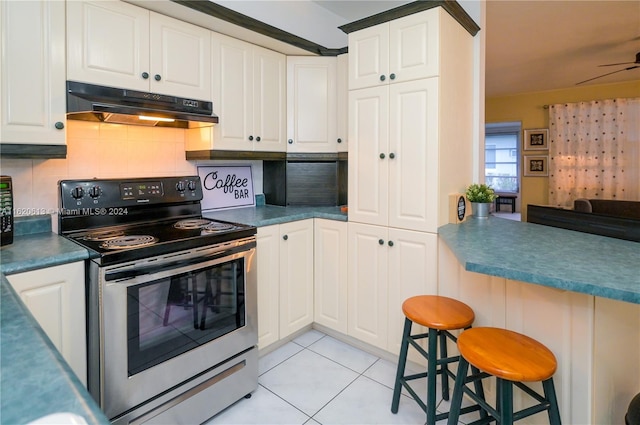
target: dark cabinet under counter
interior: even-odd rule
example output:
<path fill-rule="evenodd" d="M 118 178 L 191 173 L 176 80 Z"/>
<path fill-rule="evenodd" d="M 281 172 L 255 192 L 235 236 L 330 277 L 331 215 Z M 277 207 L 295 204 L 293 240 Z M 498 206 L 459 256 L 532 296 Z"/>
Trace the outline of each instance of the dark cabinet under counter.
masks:
<path fill-rule="evenodd" d="M 288 206 L 334 206 L 347 204 L 347 160 L 327 160 L 302 158 L 282 161 L 272 161 L 264 160 L 263 165 L 263 189 L 266 203 L 271 205 Z"/>

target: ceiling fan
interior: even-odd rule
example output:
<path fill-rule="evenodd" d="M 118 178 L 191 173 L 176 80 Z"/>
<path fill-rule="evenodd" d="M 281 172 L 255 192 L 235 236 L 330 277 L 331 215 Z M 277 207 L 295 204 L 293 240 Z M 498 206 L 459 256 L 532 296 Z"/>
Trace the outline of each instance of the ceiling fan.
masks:
<path fill-rule="evenodd" d="M 634 65 L 627 67 L 592 78 L 576 83 L 577 85 L 594 80 L 600 78 L 620 72 L 640 68 L 640 52 L 636 53 L 635 61 L 633 62 L 616 63 L 599 65 L 599 67 L 615 66 L 624 65 Z"/>

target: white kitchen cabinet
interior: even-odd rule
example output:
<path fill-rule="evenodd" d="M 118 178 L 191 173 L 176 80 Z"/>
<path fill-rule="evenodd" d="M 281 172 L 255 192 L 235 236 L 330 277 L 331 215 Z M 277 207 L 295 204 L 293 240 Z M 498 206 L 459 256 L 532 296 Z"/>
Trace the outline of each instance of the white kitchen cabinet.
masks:
<path fill-rule="evenodd" d="M 287 60 L 287 152 L 337 152 L 338 148 L 336 128 L 337 85 L 336 57 L 293 57 L 289 56 Z"/>
<path fill-rule="evenodd" d="M 209 30 L 181 21 L 120 1 L 67 1 L 67 19 L 71 24 L 67 28 L 67 79 L 99 85 L 117 87 L 203 100 L 211 100 L 211 34 Z"/>
<path fill-rule="evenodd" d="M 313 219 L 309 219 L 281 224 L 280 229 L 281 240 L 280 247 L 280 338 L 284 338 L 305 327 L 312 324 L 314 316 L 314 293 L 313 270 L 314 264 Z"/>
<path fill-rule="evenodd" d="M 276 225 L 259 227 L 257 237 L 258 279 L 258 324 L 259 348 L 263 348 L 313 323 L 313 219 L 309 219 Z"/>
<path fill-rule="evenodd" d="M 343 54 L 336 57 L 337 73 L 337 81 L 336 85 L 337 91 L 336 121 L 337 143 L 337 152 L 348 152 L 348 54 Z"/>
<path fill-rule="evenodd" d="M 349 219 L 358 222 L 415 230 L 436 232 L 438 224 L 438 161 L 438 81 L 435 77 L 382 87 L 350 91 L 349 180 Z"/>
<path fill-rule="evenodd" d="M 349 90 L 361 88 L 378 86 L 424 78 L 438 75 L 439 67 L 439 52 L 437 48 L 439 41 L 439 22 L 440 8 L 434 8 L 428 10 L 364 29 L 353 33 L 349 35 Z"/>
<path fill-rule="evenodd" d="M 286 148 L 286 60 L 284 55 L 252 44 L 216 33 L 212 33 L 212 52 L 214 112 L 220 117 L 220 123 L 215 126 L 197 129 L 187 130 L 187 150 L 231 150 L 284 152 Z"/>
<path fill-rule="evenodd" d="M 46 1 L 2 1 L 0 5 L 0 91 L 1 95 L 0 112 L 0 143 L 64 145 L 66 141 L 65 125 L 66 121 L 65 60 L 65 3 Z"/>
<path fill-rule="evenodd" d="M 429 18 L 429 26 L 439 29 L 438 37 L 431 37 L 431 29 L 423 34 L 423 41 L 427 42 L 429 51 L 435 51 L 438 55 L 436 76 L 402 82 L 398 79 L 392 84 L 354 90 L 350 84 L 349 97 L 349 221 L 436 233 L 438 227 L 448 222 L 448 195 L 462 191 L 472 181 L 473 133 L 473 37 L 445 11 L 438 7 L 418 14 Z M 348 35 L 358 40 L 363 29 Z M 350 50 L 350 67 L 356 54 Z M 412 15 L 398 21 L 419 18 Z M 397 24 L 393 20 L 388 26 L 393 27 Z"/>
<path fill-rule="evenodd" d="M 279 340 L 279 295 L 280 265 L 279 256 L 280 236 L 279 225 L 258 227 L 257 232 L 257 278 L 258 286 L 257 290 L 258 296 L 258 347 L 261 349 Z"/>
<path fill-rule="evenodd" d="M 7 276 L 9 282 L 47 335 L 82 383 L 86 385 L 87 364 L 86 359 L 86 341 L 85 324 L 86 320 L 85 303 L 85 270 L 83 261 L 66 264 Z"/>
<path fill-rule="evenodd" d="M 437 290 L 437 235 L 350 222 L 348 226 L 349 243 L 348 282 L 348 335 L 397 355 L 399 351 L 404 319 L 401 306 L 405 299 L 412 296 L 433 293 Z"/>
<path fill-rule="evenodd" d="M 314 223 L 314 322 L 344 334 L 348 334 L 347 325 L 347 271 L 348 248 L 347 237 L 347 222 L 315 218 Z"/>

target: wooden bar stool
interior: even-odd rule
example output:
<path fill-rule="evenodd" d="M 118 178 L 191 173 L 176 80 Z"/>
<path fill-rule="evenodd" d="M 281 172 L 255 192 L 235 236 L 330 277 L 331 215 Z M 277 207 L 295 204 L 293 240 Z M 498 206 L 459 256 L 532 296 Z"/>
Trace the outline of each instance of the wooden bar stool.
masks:
<path fill-rule="evenodd" d="M 511 425 L 513 422 L 546 410 L 551 425 L 560 425 L 561 423 L 553 381 L 553 375 L 557 368 L 556 358 L 548 348 L 534 339 L 509 330 L 487 327 L 480 327 L 463 331 L 456 342 L 461 355 L 451 403 L 448 425 L 457 425 L 463 393 L 478 403 L 487 412 L 501 425 Z M 497 380 L 496 409 L 487 404 L 483 394 L 479 397 L 466 385 L 492 376 L 496 376 Z M 517 412 L 513 412 L 513 385 L 517 386 L 539 403 Z M 538 393 L 522 382 L 542 382 L 544 396 Z M 475 373 L 467 377 L 468 365 L 479 369 L 482 373 Z"/>
<path fill-rule="evenodd" d="M 462 302 L 442 296 L 422 295 L 409 298 L 402 305 L 405 320 L 391 409 L 392 413 L 397 413 L 402 389 L 403 386 L 425 412 L 427 416 L 427 425 L 433 425 L 437 421 L 447 418 L 448 413 L 436 414 L 436 375 L 441 374 L 442 395 L 445 400 L 449 400 L 449 378 L 455 379 L 455 375 L 449 369 L 448 364 L 458 361 L 460 356 L 448 357 L 446 342 L 447 337 L 456 343 L 456 337 L 448 331 L 452 330 L 465 329 L 470 327 L 475 317 L 473 310 Z M 409 345 L 413 346 L 427 361 L 427 372 L 404 376 Z M 424 403 L 408 383 L 412 380 L 427 377 L 427 399 Z M 413 322 L 428 328 L 428 333 L 411 335 L 411 329 Z M 428 351 L 424 350 L 416 341 L 428 337 Z M 476 405 L 462 409 L 462 414 L 481 409 Z M 481 381 L 475 390 L 483 394 Z M 438 358 L 438 340 L 440 344 L 440 358 Z M 485 418 L 486 413 L 482 412 Z"/>

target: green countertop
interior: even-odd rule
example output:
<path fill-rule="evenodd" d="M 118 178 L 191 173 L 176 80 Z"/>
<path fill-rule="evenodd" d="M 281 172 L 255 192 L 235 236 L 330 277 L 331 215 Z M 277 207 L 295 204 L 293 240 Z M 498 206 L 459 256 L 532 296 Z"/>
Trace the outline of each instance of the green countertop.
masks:
<path fill-rule="evenodd" d="M 250 225 L 258 227 L 284 223 L 294 221 L 313 218 L 322 218 L 343 221 L 347 221 L 347 213 L 341 212 L 340 207 L 284 207 L 268 205 L 252 207 L 215 211 L 207 211 L 203 212 L 203 216 L 208 218 L 234 222 Z"/>
<path fill-rule="evenodd" d="M 83 260 L 89 257 L 87 250 L 72 242 L 51 232 L 50 216 L 25 218 L 16 222 L 16 234 L 13 244 L 0 248 L 0 333 L 0 423 L 5 424 L 19 424 L 26 423 L 50 414 L 64 412 L 73 413 L 82 417 L 90 424 L 109 424 L 108 420 L 75 375 L 12 288 L 5 275 L 13 274 Z M 21 224 L 29 226 L 28 233 L 18 232 Z"/>
<path fill-rule="evenodd" d="M 448 224 L 439 228 L 439 235 L 466 270 L 571 291 L 640 304 L 640 243 L 535 224 L 491 217 L 483 220 L 470 219 L 460 224 Z"/>

